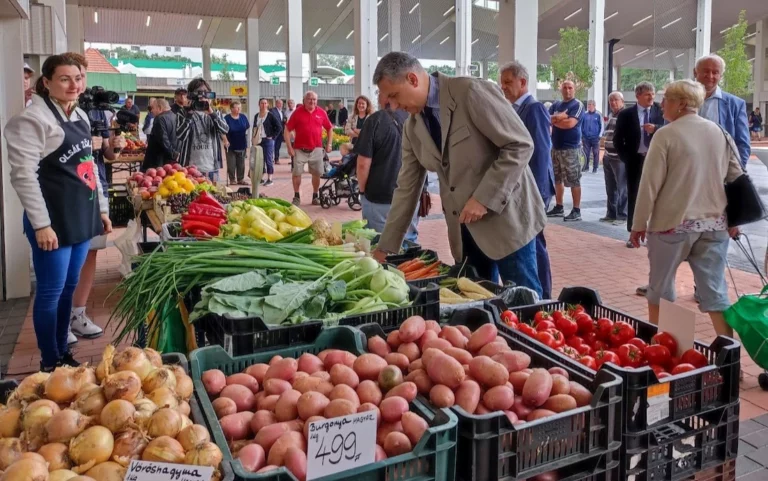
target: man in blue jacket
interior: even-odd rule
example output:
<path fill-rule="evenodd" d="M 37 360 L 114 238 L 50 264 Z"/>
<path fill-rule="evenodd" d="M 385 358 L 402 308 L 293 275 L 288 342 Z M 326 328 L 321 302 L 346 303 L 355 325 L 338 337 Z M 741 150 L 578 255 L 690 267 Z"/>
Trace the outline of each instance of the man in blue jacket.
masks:
<path fill-rule="evenodd" d="M 751 154 L 751 150 L 746 105 L 744 100 L 721 90 L 719 83 L 726 67 L 725 62 L 721 57 L 715 54 L 711 54 L 702 57 L 697 60 L 694 71 L 694 76 L 698 82 L 702 84 L 706 91 L 706 97 L 703 105 L 699 110 L 699 115 L 718 124 L 733 138 L 738 149 L 742 167 L 745 168 Z"/>
<path fill-rule="evenodd" d="M 583 148 L 585 157 L 585 163 L 582 170 L 584 172 L 589 171 L 590 157 L 590 153 L 593 159 L 593 173 L 597 172 L 599 164 L 600 140 L 604 131 L 604 127 L 602 115 L 599 111 L 596 111 L 596 105 L 594 100 L 589 100 L 587 104 L 587 111 L 584 115 L 581 122 Z"/>
<path fill-rule="evenodd" d="M 528 85 L 529 75 L 526 68 L 518 62 L 514 61 L 501 66 L 500 71 L 500 84 L 506 98 L 511 104 L 520 117 L 532 138 L 534 143 L 534 151 L 529 164 L 546 210 L 555 191 L 554 186 L 554 173 L 550 155 L 551 145 L 551 119 L 547 109 L 528 92 Z M 552 284 L 550 262 L 546 246 L 546 241 L 542 230 L 536 238 L 536 248 L 538 275 L 542 288 L 544 300 L 551 298 L 551 288 Z"/>

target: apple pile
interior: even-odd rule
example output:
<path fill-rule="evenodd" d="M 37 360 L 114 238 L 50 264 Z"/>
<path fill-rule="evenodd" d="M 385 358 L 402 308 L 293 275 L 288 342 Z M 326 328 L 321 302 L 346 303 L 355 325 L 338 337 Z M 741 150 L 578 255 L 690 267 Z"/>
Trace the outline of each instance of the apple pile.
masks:
<path fill-rule="evenodd" d="M 143 199 L 148 199 L 157 192 L 166 177 L 175 176 L 179 173 L 183 174 L 185 178 L 189 179 L 194 185 L 211 183 L 204 175 L 199 172 L 195 166 L 184 167 L 177 163 L 172 164 L 166 164 L 161 167 L 148 169 L 144 172 L 135 173 L 131 178 L 132 181 L 136 182 Z"/>

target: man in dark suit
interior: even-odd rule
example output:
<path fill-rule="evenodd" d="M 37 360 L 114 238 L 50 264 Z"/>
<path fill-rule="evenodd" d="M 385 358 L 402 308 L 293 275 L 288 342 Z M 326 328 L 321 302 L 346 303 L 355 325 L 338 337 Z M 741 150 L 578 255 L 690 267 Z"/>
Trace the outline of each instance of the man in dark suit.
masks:
<path fill-rule="evenodd" d="M 331 104 L 326 105 L 326 112 L 329 119 L 332 125 L 336 126 L 337 124 L 337 113 L 333 106 L 332 102 Z"/>
<path fill-rule="evenodd" d="M 275 101 L 275 106 L 269 110 L 275 117 L 279 122 L 282 128 L 284 129 L 285 124 L 287 121 L 283 108 L 283 102 L 280 98 Z M 275 164 L 279 164 L 280 155 L 280 151 L 282 144 L 283 135 L 279 135 L 275 138 L 274 145 L 274 154 L 273 158 Z"/>
<path fill-rule="evenodd" d="M 338 125 L 344 128 L 348 119 L 348 111 L 344 102 L 339 102 L 338 107 L 338 111 L 337 115 Z"/>
<path fill-rule="evenodd" d="M 141 167 L 141 172 L 146 172 L 147 169 L 160 167 L 165 164 L 173 162 L 177 160 L 179 156 L 179 149 L 176 132 L 176 115 L 171 109 L 166 99 L 157 99 L 155 103 L 157 115 L 154 119 L 151 134 L 148 138 L 148 142 L 144 160 Z"/>
<path fill-rule="evenodd" d="M 637 104 L 620 112 L 617 118 L 613 141 L 614 146 L 621 161 L 625 164 L 626 170 L 628 197 L 628 207 L 627 230 L 632 232 L 632 219 L 645 158 L 653 135 L 657 129 L 662 127 L 664 123 L 662 111 L 658 103 L 654 103 L 655 87 L 649 82 L 641 82 L 635 88 Z"/>

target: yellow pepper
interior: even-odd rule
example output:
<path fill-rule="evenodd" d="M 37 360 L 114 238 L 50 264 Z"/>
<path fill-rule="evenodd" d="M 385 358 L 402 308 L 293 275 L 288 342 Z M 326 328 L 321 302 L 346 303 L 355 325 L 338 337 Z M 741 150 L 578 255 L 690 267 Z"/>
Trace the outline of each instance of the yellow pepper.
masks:
<path fill-rule="evenodd" d="M 287 236 L 291 235 L 296 227 L 286 222 L 280 222 L 279 221 L 277 229 L 283 236 Z"/>
<path fill-rule="evenodd" d="M 289 213 L 286 217 L 286 221 L 292 225 L 297 227 L 306 228 L 310 226 L 312 222 L 308 215 L 302 210 L 295 206 L 291 206 L 289 209 Z"/>
<path fill-rule="evenodd" d="M 267 215 L 277 223 L 285 222 L 286 217 L 284 213 L 277 209 L 272 208 L 266 211 Z"/>
<path fill-rule="evenodd" d="M 252 223 L 250 228 L 248 229 L 247 234 L 258 239 L 263 239 L 269 242 L 274 242 L 283 238 L 284 237 L 280 232 L 266 224 L 259 219 Z"/>
<path fill-rule="evenodd" d="M 277 227 L 277 223 L 270 218 L 263 210 L 257 207 L 251 207 L 245 215 L 244 218 L 250 223 L 257 219 L 261 220 L 267 225 L 274 229 L 278 228 Z"/>

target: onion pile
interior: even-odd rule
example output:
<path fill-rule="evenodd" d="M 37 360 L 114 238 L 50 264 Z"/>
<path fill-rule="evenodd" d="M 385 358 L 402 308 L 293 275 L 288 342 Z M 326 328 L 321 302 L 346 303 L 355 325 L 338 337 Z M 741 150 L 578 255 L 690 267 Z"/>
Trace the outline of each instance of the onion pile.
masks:
<path fill-rule="evenodd" d="M 134 459 L 218 467 L 222 461 L 222 453 L 212 441 L 205 426 L 196 425 L 189 419 L 193 382 L 181 366 L 163 365 L 160 353 L 151 349 L 128 348 L 119 352 L 112 346 L 107 346 L 97 367 L 59 367 L 52 373 L 38 373 L 28 376 L 8 398 L 6 405 L 0 405 L 0 481 L 123 481 L 129 463 Z M 220 472 L 216 471 L 213 479 L 220 479 Z"/>

